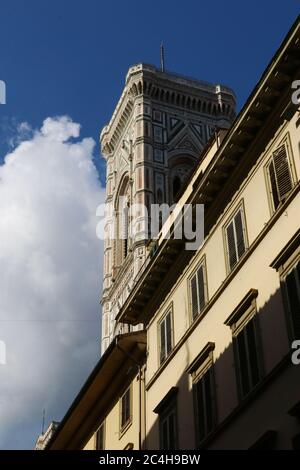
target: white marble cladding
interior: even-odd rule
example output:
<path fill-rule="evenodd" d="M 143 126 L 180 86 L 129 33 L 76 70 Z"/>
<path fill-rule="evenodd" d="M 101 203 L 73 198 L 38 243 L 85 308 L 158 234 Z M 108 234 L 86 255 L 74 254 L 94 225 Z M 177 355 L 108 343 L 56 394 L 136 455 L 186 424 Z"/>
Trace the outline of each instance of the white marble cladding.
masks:
<path fill-rule="evenodd" d="M 102 350 L 106 348 L 116 332 L 120 331 L 120 325 L 115 325 L 115 317 L 129 294 L 146 261 L 146 247 L 149 241 L 150 210 L 152 204 L 173 204 L 193 169 L 201 157 L 201 152 L 217 127 L 229 128 L 235 115 L 235 95 L 229 88 L 162 71 L 148 64 L 138 64 L 129 69 L 124 90 L 108 125 L 103 128 L 100 136 L 102 152 L 107 161 L 106 195 L 107 210 L 105 228 L 104 258 Z M 120 215 L 125 207 L 131 208 L 137 204 L 142 208 L 134 213 L 125 221 Z M 118 238 L 118 233 L 125 233 L 126 242 Z M 125 199 L 121 208 L 120 195 Z"/>

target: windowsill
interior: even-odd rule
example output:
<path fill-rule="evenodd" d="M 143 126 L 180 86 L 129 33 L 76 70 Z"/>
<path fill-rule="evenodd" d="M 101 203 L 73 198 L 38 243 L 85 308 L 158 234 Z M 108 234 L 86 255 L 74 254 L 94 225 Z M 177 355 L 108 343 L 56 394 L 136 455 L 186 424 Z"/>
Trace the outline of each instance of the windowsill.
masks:
<path fill-rule="evenodd" d="M 132 424 L 132 418 L 130 418 L 130 420 L 120 429 L 119 434 L 119 440 L 121 439 L 130 427 Z"/>

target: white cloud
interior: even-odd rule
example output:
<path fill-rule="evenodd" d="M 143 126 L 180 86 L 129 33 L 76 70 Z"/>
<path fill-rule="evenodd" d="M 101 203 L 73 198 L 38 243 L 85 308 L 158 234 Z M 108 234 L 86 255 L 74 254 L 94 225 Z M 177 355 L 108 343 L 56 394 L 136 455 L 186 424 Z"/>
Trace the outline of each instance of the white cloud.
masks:
<path fill-rule="evenodd" d="M 40 131 L 33 131 L 26 122 L 19 129 L 20 135 L 30 135 L 29 139 L 21 142 L 5 159 L 5 163 L 0 168 L 0 267 L 1 279 L 0 302 L 0 339 L 6 343 L 7 365 L 0 365 L 0 448 L 22 448 L 32 446 L 40 430 L 42 410 L 45 406 L 48 420 L 61 418 L 98 358 L 100 329 L 99 298 L 102 277 L 101 268 L 102 244 L 96 236 L 96 208 L 104 199 L 104 191 L 99 182 L 97 172 L 92 162 L 94 147 L 94 139 L 73 140 L 79 137 L 80 126 L 67 117 L 46 118 Z"/>

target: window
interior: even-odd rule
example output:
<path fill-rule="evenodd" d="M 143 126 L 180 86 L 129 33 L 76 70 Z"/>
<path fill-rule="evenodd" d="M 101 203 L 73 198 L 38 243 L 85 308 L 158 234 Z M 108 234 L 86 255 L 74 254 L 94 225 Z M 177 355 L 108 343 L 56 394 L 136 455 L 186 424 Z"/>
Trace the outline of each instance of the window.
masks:
<path fill-rule="evenodd" d="M 172 309 L 170 309 L 166 315 L 163 318 L 159 324 L 160 349 L 160 364 L 162 364 L 166 359 L 170 353 L 172 349 L 173 345 L 172 336 Z"/>
<path fill-rule="evenodd" d="M 215 427 L 217 420 L 217 410 L 215 392 L 215 387 L 213 363 L 213 351 L 216 345 L 212 342 L 208 342 L 187 369 L 187 372 L 191 374 L 193 382 L 193 398 L 195 422 L 196 440 L 196 447 L 198 448 L 202 442 Z"/>
<path fill-rule="evenodd" d="M 281 203 L 283 203 L 292 189 L 293 187 L 293 183 L 286 143 L 282 143 L 273 153 L 266 167 L 268 179 L 269 190 L 271 197 L 272 209 L 275 211 Z"/>
<path fill-rule="evenodd" d="M 215 407 L 216 403 L 214 397 L 214 385 L 213 366 L 211 365 L 207 371 L 194 383 L 193 387 L 194 403 L 195 413 L 196 435 L 197 445 L 199 445 L 203 440 L 213 429 L 215 425 L 216 419 Z"/>
<path fill-rule="evenodd" d="M 207 300 L 206 272 L 204 260 L 190 281 L 191 296 L 192 312 L 192 319 L 194 320 L 197 316 L 202 311 L 206 304 Z"/>
<path fill-rule="evenodd" d="M 241 206 L 236 213 L 225 227 L 225 233 L 227 254 L 227 258 L 229 270 L 230 271 L 233 269 L 246 250 L 246 233 L 243 207 Z"/>
<path fill-rule="evenodd" d="M 121 398 L 120 401 L 120 427 L 121 431 L 123 431 L 131 421 L 132 418 L 131 413 L 131 387 L 129 387 L 125 392 Z"/>
<path fill-rule="evenodd" d="M 298 262 L 289 273 L 288 273 L 284 279 L 283 285 L 285 297 L 285 301 L 287 312 L 288 320 L 292 338 L 296 339 L 300 338 L 300 260 Z"/>
<path fill-rule="evenodd" d="M 96 435 L 96 450 L 103 450 L 105 449 L 105 445 L 104 440 L 105 439 L 104 434 L 104 422 L 103 422 L 98 429 Z"/>
<path fill-rule="evenodd" d="M 234 338 L 234 342 L 236 365 L 236 370 L 238 378 L 239 388 L 241 398 L 245 397 L 258 383 L 260 380 L 260 372 L 258 350 L 258 344 L 257 319 L 255 315 Z"/>
<path fill-rule="evenodd" d="M 259 382 L 263 375 L 263 371 L 261 345 L 259 330 L 258 319 L 256 313 L 256 298 L 259 292 L 255 289 L 250 289 L 249 291 L 225 322 L 226 325 L 230 326 L 232 330 L 236 372 L 238 388 L 240 398 L 244 398 Z"/>
<path fill-rule="evenodd" d="M 159 415 L 159 434 L 160 450 L 173 450 L 178 448 L 178 441 L 177 418 L 177 401 L 178 387 L 173 386 L 170 389 L 153 411 L 155 413 Z"/>

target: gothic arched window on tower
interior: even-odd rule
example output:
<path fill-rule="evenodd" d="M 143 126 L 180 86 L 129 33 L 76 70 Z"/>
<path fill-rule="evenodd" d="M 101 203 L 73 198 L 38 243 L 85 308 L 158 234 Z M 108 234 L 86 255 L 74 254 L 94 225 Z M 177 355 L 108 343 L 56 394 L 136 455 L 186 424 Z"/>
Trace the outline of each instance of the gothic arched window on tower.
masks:
<path fill-rule="evenodd" d="M 181 188 L 181 184 L 182 184 L 180 177 L 177 175 L 175 175 L 173 179 L 173 197 L 175 198 L 176 196 L 179 192 Z"/>
<path fill-rule="evenodd" d="M 185 182 L 190 174 L 195 164 L 196 160 L 192 157 L 188 155 L 176 155 L 169 160 L 170 178 L 170 199 L 173 204 L 176 201 L 183 187 Z"/>
<path fill-rule="evenodd" d="M 128 175 L 124 176 L 120 185 L 115 204 L 116 210 L 116 225 L 115 248 L 115 259 L 114 266 L 118 269 L 122 264 L 128 254 L 130 237 L 129 230 L 130 232 L 130 223 L 129 219 L 130 205 L 130 188 Z"/>

